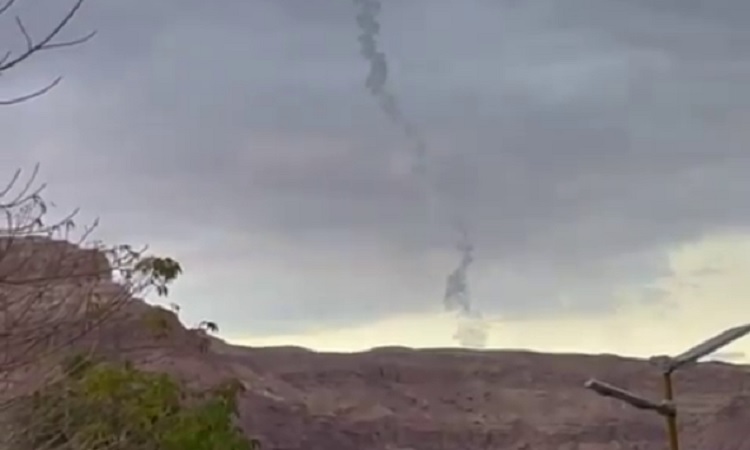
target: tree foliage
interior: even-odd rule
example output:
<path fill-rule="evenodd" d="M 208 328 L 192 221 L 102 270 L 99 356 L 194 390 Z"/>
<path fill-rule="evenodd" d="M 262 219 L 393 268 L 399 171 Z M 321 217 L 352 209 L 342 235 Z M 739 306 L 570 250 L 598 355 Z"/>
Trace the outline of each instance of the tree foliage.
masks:
<path fill-rule="evenodd" d="M 128 304 L 154 291 L 159 296 L 169 295 L 168 286 L 182 274 L 182 266 L 175 259 L 147 254 L 147 248 L 137 249 L 128 245 L 108 245 L 87 239 L 99 223 L 95 222 L 74 239 L 76 210 L 57 219 L 49 219 L 51 205 L 43 199 L 44 184 L 37 185 L 38 166 L 25 181 L 17 171 L 5 188 L 0 187 L 0 215 L 6 222 L 0 225 L 0 392 L 0 437 L 4 449 L 9 438 L 17 449 L 57 449 L 94 450 L 106 448 L 183 449 L 239 449 L 252 448 L 232 424 L 237 391 L 225 388 L 210 392 L 193 392 L 169 376 L 142 372 L 128 366 L 82 361 L 74 365 L 66 361 L 63 379 L 53 369 L 72 350 L 95 354 L 103 347 L 110 348 L 113 342 L 99 342 L 99 331 L 111 327 L 128 314 Z M 156 314 L 154 328 L 168 334 L 168 318 Z M 206 321 L 206 330 L 217 330 L 216 324 Z M 114 348 L 121 348 L 117 337 Z"/>
<path fill-rule="evenodd" d="M 84 357 L 77 357 L 64 364 L 64 377 L 18 403 L 13 413 L 14 434 L 8 450 L 41 450 L 48 449 L 93 450 L 108 449 L 171 450 L 250 450 L 260 448 L 258 441 L 246 438 L 234 422 L 237 412 L 237 397 L 244 387 L 236 379 L 205 391 L 192 389 L 167 374 L 142 371 L 127 363 L 119 364 L 96 362 Z"/>
<path fill-rule="evenodd" d="M 182 266 L 175 259 L 148 254 L 148 247 L 138 248 L 128 245 L 109 245 L 89 239 L 99 224 L 97 220 L 78 231 L 76 221 L 78 210 L 50 219 L 53 205 L 44 199 L 45 183 L 37 183 L 39 169 L 38 165 L 25 180 L 19 169 L 4 187 L 0 187 L 0 215 L 4 223 L 0 223 L 0 329 L 0 378 L 7 378 L 7 372 L 56 356 L 64 349 L 97 330 L 105 323 L 113 320 L 134 297 L 143 298 L 151 292 L 163 297 L 169 294 L 169 287 L 182 273 Z M 60 338 L 62 322 L 70 331 L 65 339 Z M 7 388 L 0 388 L 0 398 L 7 392 Z M 42 315 L 33 312 L 42 310 L 47 312 Z"/>

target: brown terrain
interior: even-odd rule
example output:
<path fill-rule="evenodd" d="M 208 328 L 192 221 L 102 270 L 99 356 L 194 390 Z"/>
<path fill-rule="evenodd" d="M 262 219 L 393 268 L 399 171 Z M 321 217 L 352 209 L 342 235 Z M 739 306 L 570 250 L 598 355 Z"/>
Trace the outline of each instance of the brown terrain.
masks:
<path fill-rule="evenodd" d="M 582 386 L 592 376 L 658 400 L 661 392 L 659 372 L 649 362 L 610 355 L 545 354 L 520 351 L 416 350 L 401 348 L 383 348 L 356 354 L 319 353 L 299 348 L 249 348 L 234 346 L 182 326 L 174 313 L 148 305 L 139 299 L 127 298 L 118 312 L 85 336 L 76 338 L 77 346 L 95 342 L 113 356 L 132 358 L 155 370 L 167 370 L 199 384 L 212 384 L 228 377 L 238 377 L 247 388 L 241 401 L 241 422 L 248 432 L 262 441 L 266 450 L 355 450 L 588 449 L 666 449 L 664 420 L 653 414 L 635 410 L 614 400 L 599 397 Z M 750 448 L 750 367 L 717 363 L 703 363 L 679 372 L 675 378 L 682 449 L 740 450 Z M 67 292 L 66 308 L 54 307 L 55 314 L 39 311 L 35 317 L 45 317 L 59 336 L 70 338 L 82 321 L 69 319 L 80 313 L 83 295 L 117 296 L 120 291 L 105 275 L 77 283 L 61 280 L 56 292 Z M 12 332 L 0 330 L 4 372 L 7 392 L 33 378 L 33 369 L 4 370 L 17 345 L 8 345 Z M 156 311 L 168 318 L 175 331 L 167 340 L 155 338 L 142 319 Z M 33 249 L 38 262 L 55 247 L 81 257 L 84 252 L 68 244 L 35 241 L 24 248 Z M 0 283 L 0 302 L 20 295 L 11 284 Z M 0 260 L 0 272 L 14 258 Z M 93 261 L 101 265 L 101 258 L 93 254 Z M 201 348 L 195 342 L 211 342 Z"/>

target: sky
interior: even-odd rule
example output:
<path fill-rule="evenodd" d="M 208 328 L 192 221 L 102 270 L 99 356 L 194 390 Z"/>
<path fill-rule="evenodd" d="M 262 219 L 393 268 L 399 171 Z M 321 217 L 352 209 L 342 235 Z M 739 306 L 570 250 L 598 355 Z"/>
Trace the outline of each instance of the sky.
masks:
<path fill-rule="evenodd" d="M 744 146 L 750 137 L 750 5 L 741 0 L 382 0 L 380 46 L 389 64 L 388 86 L 427 144 L 426 160 L 434 174 L 442 210 L 436 214 L 427 207 L 410 168 L 410 143 L 384 115 L 364 86 L 370 64 L 360 55 L 355 3 L 341 0 L 251 0 L 240 2 L 89 0 L 62 37 L 74 38 L 95 29 L 98 36 L 83 46 L 43 52 L 27 63 L 1 75 L 0 99 L 30 91 L 63 74 L 63 82 L 47 95 L 20 105 L 0 108 L 0 179 L 41 162 L 41 175 L 60 210 L 82 207 L 81 221 L 101 218 L 97 237 L 113 243 L 149 244 L 152 251 L 176 257 L 186 269 L 169 299 L 181 305 L 185 321 L 215 320 L 227 340 L 252 345 L 295 345 L 346 352 L 384 345 L 427 347 L 458 345 L 452 336 L 461 319 L 442 310 L 445 280 L 460 258 L 448 217 L 461 216 L 469 227 L 476 257 L 468 273 L 473 307 L 483 315 L 488 347 L 642 355 L 677 351 L 750 316 L 750 281 L 744 280 L 750 266 L 750 154 Z M 44 32 L 71 2 L 19 0 L 14 8 L 33 35 Z M 16 51 L 24 45 L 10 15 L 0 18 L 0 40 Z M 750 353 L 750 342 L 728 350 Z"/>

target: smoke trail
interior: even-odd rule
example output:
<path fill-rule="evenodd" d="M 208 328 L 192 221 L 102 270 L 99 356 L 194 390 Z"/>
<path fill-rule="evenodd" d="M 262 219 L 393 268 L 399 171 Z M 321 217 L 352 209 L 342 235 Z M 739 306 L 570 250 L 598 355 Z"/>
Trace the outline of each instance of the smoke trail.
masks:
<path fill-rule="evenodd" d="M 370 64 L 370 69 L 364 85 L 377 100 L 382 110 L 393 123 L 401 128 L 406 137 L 411 140 L 413 145 L 411 150 L 414 157 L 412 171 L 423 178 L 427 176 L 426 168 L 426 143 L 415 127 L 403 114 L 395 96 L 387 90 L 387 81 L 388 69 L 385 54 L 378 50 L 377 39 L 380 29 L 377 17 L 381 9 L 380 0 L 353 0 L 359 9 L 356 19 L 361 31 L 358 40 L 360 44 L 360 52 Z"/>
<path fill-rule="evenodd" d="M 377 40 L 380 30 L 378 18 L 381 8 L 380 0 L 353 0 L 359 11 L 355 17 L 361 32 L 358 38 L 361 54 L 369 63 L 369 71 L 364 86 L 378 102 L 380 107 L 388 118 L 401 129 L 410 144 L 410 151 L 413 157 L 412 172 L 416 176 L 432 211 L 439 202 L 437 191 L 430 182 L 427 161 L 427 145 L 416 126 L 405 117 L 395 95 L 387 89 L 388 68 L 385 54 L 379 50 Z M 454 337 L 463 347 L 485 347 L 487 337 L 487 328 L 480 313 L 472 308 L 467 276 L 468 270 L 474 259 L 473 254 L 474 249 L 463 221 L 459 220 L 458 228 L 460 233 L 458 247 L 461 257 L 459 265 L 447 276 L 444 302 L 446 310 L 455 314 L 459 320 L 458 327 Z"/>
<path fill-rule="evenodd" d="M 458 328 L 453 336 L 462 346 L 481 348 L 485 347 L 488 333 L 487 326 L 480 312 L 472 308 L 472 304 L 468 282 L 468 270 L 474 259 L 473 252 L 474 248 L 467 230 L 463 226 L 459 226 L 461 238 L 458 243 L 457 248 L 460 252 L 461 258 L 458 265 L 447 277 L 444 298 L 444 305 L 447 311 L 456 313 L 459 319 Z"/>

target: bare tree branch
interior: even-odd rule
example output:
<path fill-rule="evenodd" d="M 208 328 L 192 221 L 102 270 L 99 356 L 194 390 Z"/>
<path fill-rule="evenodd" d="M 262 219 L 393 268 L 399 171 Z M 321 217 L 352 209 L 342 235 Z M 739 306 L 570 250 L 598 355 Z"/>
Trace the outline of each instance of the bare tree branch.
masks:
<path fill-rule="evenodd" d="M 6 3 L 1 6 L 0 7 L 0 15 L 4 14 L 10 7 L 12 7 L 15 2 L 15 0 L 8 0 Z"/>
<path fill-rule="evenodd" d="M 54 41 L 57 37 L 69 24 L 79 11 L 85 0 L 76 0 L 73 5 L 57 23 L 57 24 L 40 39 L 36 41 L 19 15 L 15 17 L 15 22 L 25 42 L 25 49 L 14 56 L 12 51 L 7 51 L 0 59 L 0 74 L 15 67 L 37 53 L 42 51 L 74 46 L 85 43 L 96 35 L 95 30 L 79 38 L 63 41 Z M 48 84 L 30 93 L 4 100 L 0 100 L 0 106 L 6 106 L 21 103 L 43 95 L 59 84 L 63 78 L 59 76 Z M 7 0 L 0 8 L 0 15 L 4 14 L 15 4 L 17 0 Z"/>
<path fill-rule="evenodd" d="M 40 96 L 45 94 L 60 83 L 62 81 L 62 77 L 60 76 L 54 80 L 46 86 L 31 93 L 9 99 L 5 100 L 0 100 L 0 106 L 7 106 L 24 102 Z"/>
<path fill-rule="evenodd" d="M 166 295 L 166 286 L 181 270 L 179 264 L 169 258 L 159 258 L 146 255 L 147 247 L 136 249 L 128 245 L 107 245 L 89 240 L 98 223 L 83 227 L 76 239 L 71 234 L 77 209 L 55 220 L 49 220 L 50 206 L 41 196 L 46 185 L 38 183 L 39 165 L 27 176 L 19 170 L 14 173 L 9 183 L 0 186 L 0 210 L 8 223 L 0 228 L 0 441 L 8 424 L 4 421 L 8 411 L 21 399 L 53 383 L 59 376 L 60 363 L 71 353 L 102 354 L 113 357 L 146 352 L 156 358 L 163 357 L 165 345 L 171 351 L 206 346 L 201 337 L 185 332 L 175 314 L 165 309 L 156 310 L 139 300 L 154 288 L 158 294 Z M 150 319 L 156 319 L 157 331 L 164 324 L 166 336 L 149 335 Z M 24 433 L 23 429 L 11 429 L 6 433 Z M 49 448 L 59 450 L 63 448 L 51 442 Z M 206 329 L 216 329 L 215 323 L 206 324 Z M 37 420 L 46 420 L 43 413 Z M 54 414 L 53 409 L 44 413 Z"/>

